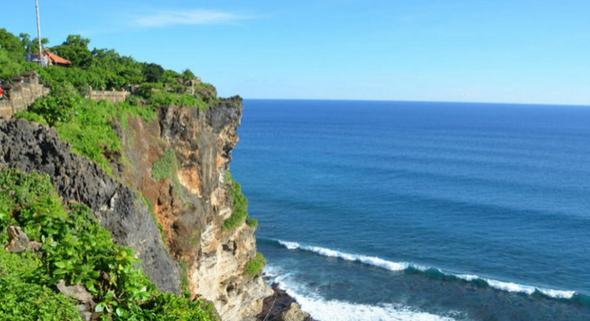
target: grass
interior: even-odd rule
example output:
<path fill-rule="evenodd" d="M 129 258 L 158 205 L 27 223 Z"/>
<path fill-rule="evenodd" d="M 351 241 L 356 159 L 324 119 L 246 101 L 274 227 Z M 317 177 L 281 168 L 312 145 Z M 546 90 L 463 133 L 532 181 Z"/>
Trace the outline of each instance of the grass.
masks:
<path fill-rule="evenodd" d="M 122 146 L 121 139 L 112 127 L 112 123 L 117 119 L 121 122 L 122 127 L 126 130 L 129 116 L 140 117 L 148 123 L 156 119 L 156 113 L 152 108 L 131 106 L 127 103 L 112 103 L 105 101 L 97 102 L 79 97 L 75 94 L 66 90 L 61 90 L 54 95 L 60 95 L 56 97 L 49 96 L 39 99 L 26 111 L 18 113 L 15 117 L 28 119 L 30 121 L 39 122 L 51 125 L 56 129 L 61 139 L 71 144 L 74 152 L 85 156 L 96 163 L 112 177 L 112 171 L 108 163 L 119 160 L 114 158 L 122 153 Z M 62 101 L 68 101 L 68 105 L 63 105 Z"/>
<path fill-rule="evenodd" d="M 254 278 L 260 274 L 266 264 L 266 260 L 264 256 L 260 253 L 256 253 L 256 256 L 246 263 L 243 274 L 248 277 L 250 278 Z"/>

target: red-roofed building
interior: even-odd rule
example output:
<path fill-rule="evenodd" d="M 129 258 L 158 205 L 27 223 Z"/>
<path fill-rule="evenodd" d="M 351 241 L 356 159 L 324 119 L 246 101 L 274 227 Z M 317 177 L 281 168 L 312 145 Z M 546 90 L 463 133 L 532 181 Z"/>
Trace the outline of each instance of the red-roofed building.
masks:
<path fill-rule="evenodd" d="M 72 64 L 71 62 L 50 52 L 47 48 L 43 50 L 43 55 L 47 60 L 47 64 L 50 65 L 55 65 L 68 66 Z M 38 57 L 39 55 L 38 53 L 33 55 L 34 56 L 33 61 L 38 61 Z"/>

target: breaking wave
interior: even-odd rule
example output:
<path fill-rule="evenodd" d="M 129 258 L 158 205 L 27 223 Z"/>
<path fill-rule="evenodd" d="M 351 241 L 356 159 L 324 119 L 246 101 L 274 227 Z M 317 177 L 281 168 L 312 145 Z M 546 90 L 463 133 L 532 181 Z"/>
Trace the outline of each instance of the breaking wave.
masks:
<path fill-rule="evenodd" d="M 344 301 L 336 300 L 327 300 L 314 293 L 302 294 L 307 292 L 304 287 L 289 279 L 289 274 L 284 274 L 278 271 L 274 270 L 272 266 L 266 268 L 266 275 L 270 277 L 271 283 L 276 283 L 278 287 L 284 290 L 299 303 L 303 310 L 309 313 L 314 319 L 322 321 L 457 321 L 451 316 L 440 316 L 433 314 L 416 310 L 399 305 L 387 304 L 376 305 L 362 304 L 356 304 Z"/>
<path fill-rule="evenodd" d="M 531 295 L 535 294 L 557 299 L 565 299 L 570 300 L 582 295 L 575 291 L 549 289 L 515 283 L 496 280 L 483 277 L 477 275 L 463 274 L 454 274 L 443 271 L 437 268 L 428 267 L 405 262 L 396 262 L 390 261 L 376 257 L 347 253 L 322 247 L 303 245 L 295 242 L 291 242 L 276 240 L 279 244 L 290 250 L 299 250 L 312 252 L 322 256 L 338 258 L 343 260 L 359 262 L 363 264 L 377 267 L 391 271 L 397 271 L 416 270 L 431 275 L 440 275 L 468 282 L 476 282 L 480 283 L 485 282 L 488 286 L 501 291 L 510 292 L 516 292 Z M 583 297 L 581 301 L 587 301 Z"/>

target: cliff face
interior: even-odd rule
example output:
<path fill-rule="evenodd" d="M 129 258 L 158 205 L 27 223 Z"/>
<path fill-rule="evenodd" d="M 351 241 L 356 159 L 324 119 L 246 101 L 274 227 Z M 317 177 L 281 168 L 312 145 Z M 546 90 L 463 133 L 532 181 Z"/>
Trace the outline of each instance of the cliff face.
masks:
<path fill-rule="evenodd" d="M 227 181 L 226 176 L 231 158 L 230 154 L 238 141 L 236 130 L 240 122 L 243 108 L 241 97 L 215 100 L 207 110 L 170 106 L 160 113 L 158 122 L 147 124 L 139 119 L 131 119 L 123 136 L 126 155 L 133 166 L 131 171 L 119 173 L 132 188 L 140 190 L 152 202 L 158 221 L 163 227 L 165 239 L 171 254 L 180 262 L 184 262 L 191 292 L 213 302 L 223 320 L 246 320 L 261 311 L 263 299 L 273 293 L 261 277 L 251 278 L 243 275 L 245 264 L 256 255 L 254 229 L 243 223 L 234 230 L 222 231 L 222 222 L 232 214 L 232 202 L 228 192 L 231 182 Z M 171 177 L 155 181 L 152 164 L 162 162 L 171 151 L 174 155 L 175 163 L 171 164 Z"/>
<path fill-rule="evenodd" d="M 111 178 L 95 164 L 76 154 L 71 153 L 69 145 L 60 141 L 54 130 L 21 120 L 0 123 L 0 162 L 27 172 L 35 170 L 47 173 L 64 199 L 72 199 L 89 205 L 103 226 L 110 230 L 116 243 L 127 245 L 134 248 L 144 270 L 161 290 L 176 293 L 181 291 L 181 275 L 185 272 L 189 282 L 186 286 L 194 294 L 213 302 L 222 319 L 232 321 L 250 320 L 261 311 L 263 299 L 273 293 L 260 276 L 252 278 L 243 274 L 245 264 L 256 256 L 254 229 L 243 222 L 236 228 L 223 231 L 223 221 L 232 215 L 232 201 L 228 191 L 232 184 L 227 178 L 231 151 L 237 143 L 236 129 L 240 123 L 242 108 L 241 97 L 211 101 L 209 109 L 171 106 L 159 111 L 158 121 L 147 123 L 138 118 L 129 118 L 126 124 L 114 123 L 113 127 L 123 140 L 123 152 L 119 162 L 110 164 L 116 179 Z M 165 247 L 157 227 L 141 199 L 133 190 L 140 191 L 152 206 L 158 223 L 162 225 Z"/>

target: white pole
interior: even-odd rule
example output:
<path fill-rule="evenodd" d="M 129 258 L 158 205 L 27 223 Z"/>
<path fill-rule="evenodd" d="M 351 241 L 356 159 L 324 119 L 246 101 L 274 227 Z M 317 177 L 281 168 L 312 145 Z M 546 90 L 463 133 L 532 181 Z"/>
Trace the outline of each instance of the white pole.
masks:
<path fill-rule="evenodd" d="M 40 24 L 39 13 L 39 9 L 38 0 L 36 0 L 36 11 L 37 23 L 38 35 L 38 39 L 39 59 L 39 63 L 43 68 L 44 66 L 42 62 L 43 62 L 42 48 L 41 35 Z"/>

